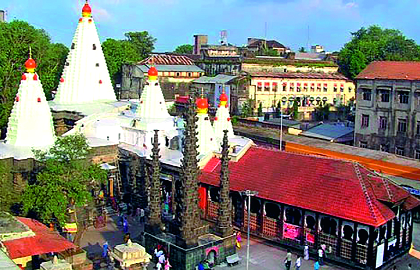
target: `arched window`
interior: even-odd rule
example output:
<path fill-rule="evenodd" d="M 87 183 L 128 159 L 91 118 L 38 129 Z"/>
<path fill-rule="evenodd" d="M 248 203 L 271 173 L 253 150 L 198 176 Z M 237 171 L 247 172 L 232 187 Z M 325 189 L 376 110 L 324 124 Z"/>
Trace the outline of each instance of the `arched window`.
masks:
<path fill-rule="evenodd" d="M 368 237 L 369 239 L 369 235 L 367 231 L 368 230 L 362 229 L 360 229 L 358 232 L 358 243 L 364 245 L 368 244 L 367 243 Z"/>
<path fill-rule="evenodd" d="M 327 217 L 322 217 L 321 219 L 320 228 L 322 232 L 328 234 L 336 236 L 337 234 L 337 223 L 333 218 Z"/>
<path fill-rule="evenodd" d="M 344 225 L 343 232 L 343 238 L 347 240 L 352 240 L 353 238 L 353 232 L 354 232 L 353 228 L 349 225 Z"/>
<path fill-rule="evenodd" d="M 251 210 L 250 208 L 251 213 L 259 214 L 260 213 L 261 205 L 260 201 L 257 199 L 253 197 L 251 199 Z"/>
<path fill-rule="evenodd" d="M 280 213 L 280 208 L 277 204 L 271 203 L 266 203 L 265 206 L 265 212 L 267 217 L 274 219 L 279 219 Z"/>
<path fill-rule="evenodd" d="M 169 148 L 172 150 L 179 150 L 179 138 L 178 136 L 174 136 L 170 141 Z"/>
<path fill-rule="evenodd" d="M 300 225 L 301 218 L 302 216 L 299 210 L 298 209 L 290 208 L 286 208 L 286 223 L 289 223 L 295 225 Z"/>
<path fill-rule="evenodd" d="M 95 50 L 96 50 L 96 44 L 93 44 L 92 49 Z"/>
<path fill-rule="evenodd" d="M 165 136 L 165 146 L 168 147 L 169 145 L 169 138 Z"/>
<path fill-rule="evenodd" d="M 308 215 L 307 217 L 306 215 L 306 227 L 313 230 L 315 229 L 315 226 L 316 222 L 314 217 Z"/>
<path fill-rule="evenodd" d="M 219 189 L 217 188 L 210 188 L 210 198 L 212 202 L 219 202 Z"/>
<path fill-rule="evenodd" d="M 379 241 L 382 242 L 387 236 L 387 225 L 383 225 L 380 229 L 379 234 Z"/>

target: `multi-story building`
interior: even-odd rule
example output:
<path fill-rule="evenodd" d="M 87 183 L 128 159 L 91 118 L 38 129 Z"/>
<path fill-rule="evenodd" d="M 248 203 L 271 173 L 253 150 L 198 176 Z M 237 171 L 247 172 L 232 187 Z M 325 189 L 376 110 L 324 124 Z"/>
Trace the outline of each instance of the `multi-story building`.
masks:
<path fill-rule="evenodd" d="M 280 101 L 283 110 L 292 107 L 296 100 L 299 107 L 299 112 L 303 114 L 303 118 L 310 119 L 315 108 L 321 105 L 331 104 L 332 108 L 342 105 L 348 105 L 350 101 L 355 100 L 355 87 L 352 81 L 340 74 L 326 73 L 306 73 L 280 72 L 276 73 L 272 72 L 249 72 L 248 76 L 250 80 L 247 91 L 247 97 L 255 102 L 255 109 L 262 105 L 263 111 L 269 112 L 275 108 Z M 241 109 L 241 103 L 237 106 Z M 243 102 L 246 100 L 241 100 L 238 102 Z"/>
<path fill-rule="evenodd" d="M 355 134 L 355 146 L 379 150 L 415 158 L 420 159 L 420 62 L 404 62 L 382 61 L 380 62 L 374 62 L 369 65 L 356 77 L 357 87 L 357 92 Z"/>
<path fill-rule="evenodd" d="M 0 22 L 5 22 L 5 11 L 4 10 L 0 10 Z"/>
<path fill-rule="evenodd" d="M 279 55 L 284 55 L 289 52 L 290 52 L 290 49 L 282 44 L 275 40 L 268 40 L 256 38 L 248 38 L 248 41 L 247 48 L 252 51 L 256 52 L 260 52 L 266 49 L 268 49 L 275 50 L 278 54 Z"/>
<path fill-rule="evenodd" d="M 186 56 L 171 54 L 155 54 L 135 65 L 123 65 L 122 72 L 122 86 L 121 97 L 122 99 L 131 98 L 139 98 L 144 85 L 148 70 L 153 63 L 158 71 L 158 77 L 166 100 L 174 100 L 176 95 L 185 95 L 188 91 L 191 82 L 196 79 L 204 75 L 204 71 L 194 64 L 193 60 Z"/>
<path fill-rule="evenodd" d="M 207 45 L 208 41 L 208 36 L 206 35 L 194 35 L 194 45 L 193 54 L 196 55 L 200 55 L 201 53 L 201 48 L 203 45 Z"/>

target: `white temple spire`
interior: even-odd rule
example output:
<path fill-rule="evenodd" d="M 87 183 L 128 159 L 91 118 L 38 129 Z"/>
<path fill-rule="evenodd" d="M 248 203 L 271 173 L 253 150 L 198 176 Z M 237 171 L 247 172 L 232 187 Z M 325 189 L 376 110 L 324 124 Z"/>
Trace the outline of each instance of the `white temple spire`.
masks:
<path fill-rule="evenodd" d="M 21 147 L 32 147 L 36 149 L 43 149 L 53 145 L 55 138 L 55 134 L 51 112 L 48 104 L 40 81 L 37 74 L 35 73 L 36 63 L 31 56 L 31 48 L 30 51 L 30 57 L 25 63 L 26 72 L 22 76 L 21 81 L 12 111 L 9 119 L 5 143 L 11 145 Z"/>
<path fill-rule="evenodd" d="M 54 100 L 55 104 L 78 104 L 95 102 L 100 101 L 115 101 L 116 97 L 113 88 L 97 31 L 93 18 L 91 16 L 92 11 L 87 1 L 82 10 L 82 16 L 79 21 L 66 62 L 60 82 L 57 90 L 57 94 Z"/>
<path fill-rule="evenodd" d="M 222 93 L 220 96 L 220 103 L 218 108 L 216 112 L 216 115 L 214 121 L 214 131 L 218 141 L 221 142 L 223 138 L 224 132 L 223 134 L 223 130 L 228 130 L 228 138 L 230 138 L 234 137 L 234 134 L 230 116 L 228 102 L 228 97 L 225 92 L 224 89 Z"/>

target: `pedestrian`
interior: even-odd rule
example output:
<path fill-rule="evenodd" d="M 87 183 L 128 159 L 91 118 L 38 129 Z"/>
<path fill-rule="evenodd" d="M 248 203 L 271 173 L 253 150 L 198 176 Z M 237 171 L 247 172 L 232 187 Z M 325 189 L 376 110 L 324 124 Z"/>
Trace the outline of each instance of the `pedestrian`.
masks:
<path fill-rule="evenodd" d="M 108 245 L 107 241 L 103 244 L 103 248 L 102 257 L 105 258 L 106 258 L 108 254 Z"/>
<path fill-rule="evenodd" d="M 169 262 L 169 259 L 166 259 L 166 261 L 165 265 L 164 270 L 170 270 L 171 266 L 172 267 Z"/>
<path fill-rule="evenodd" d="M 126 235 L 128 232 L 128 222 L 126 218 L 124 216 L 123 219 L 123 230 Z"/>
<path fill-rule="evenodd" d="M 145 220 L 144 221 L 145 217 L 145 213 L 144 209 L 140 209 L 140 221 L 142 224 Z"/>
<path fill-rule="evenodd" d="M 300 270 L 301 264 L 301 259 L 300 255 L 297 255 L 297 258 L 295 264 L 295 268 L 296 270 Z"/>
<path fill-rule="evenodd" d="M 318 261 L 316 261 L 314 265 L 314 270 L 319 270 L 320 269 L 320 265 Z"/>
<path fill-rule="evenodd" d="M 308 245 L 305 245 L 304 250 L 304 258 L 305 260 L 309 260 L 309 249 Z"/>
<path fill-rule="evenodd" d="M 410 262 L 408 265 L 408 270 L 411 270 L 412 268 L 412 264 Z"/>
<path fill-rule="evenodd" d="M 242 243 L 241 232 L 239 231 L 237 232 L 236 233 L 236 247 L 239 249 L 241 249 L 241 241 Z"/>
<path fill-rule="evenodd" d="M 127 243 L 131 236 L 130 237 L 130 233 L 126 233 L 124 237 L 124 243 Z"/>
<path fill-rule="evenodd" d="M 139 223 L 140 223 L 140 209 L 138 206 L 136 209 L 136 218 Z"/>
<path fill-rule="evenodd" d="M 318 260 L 320 265 L 322 266 L 323 264 L 323 253 L 324 253 L 322 248 L 320 247 L 318 250 Z"/>
<path fill-rule="evenodd" d="M 285 261 L 285 264 L 286 270 L 290 270 L 292 261 L 292 255 L 290 249 L 287 249 L 287 253 L 284 263 Z"/>

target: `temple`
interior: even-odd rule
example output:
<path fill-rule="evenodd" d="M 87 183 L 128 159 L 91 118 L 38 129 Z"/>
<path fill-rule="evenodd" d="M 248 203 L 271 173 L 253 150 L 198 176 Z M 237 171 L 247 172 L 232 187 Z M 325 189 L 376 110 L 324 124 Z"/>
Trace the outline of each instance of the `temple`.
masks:
<path fill-rule="evenodd" d="M 4 158 L 10 156 L 10 157 L 25 158 L 33 156 L 32 149 L 40 149 L 45 150 L 54 144 L 55 139 L 55 135 L 51 112 L 44 93 L 40 78 L 35 71 L 37 65 L 34 59 L 30 56 L 25 63 L 26 72 L 22 75 L 20 85 L 16 95 L 14 105 L 11 114 L 9 118 L 7 132 L 4 144 L 0 145 L 0 155 Z"/>
<path fill-rule="evenodd" d="M 112 86 L 111 81 L 94 20 L 92 17 L 92 11 L 87 1 L 82 10 L 82 16 L 79 21 L 71 46 L 60 81 L 54 101 L 57 104 L 79 104 L 102 101 L 116 101 L 116 97 Z"/>
<path fill-rule="evenodd" d="M 208 100 L 202 97 L 197 99 L 196 103 L 197 107 L 197 115 L 198 119 L 197 123 L 198 149 L 198 155 L 205 155 L 216 151 L 219 147 L 216 141 L 216 136 L 215 138 L 214 130 L 210 121 L 210 118 L 208 114 Z"/>

